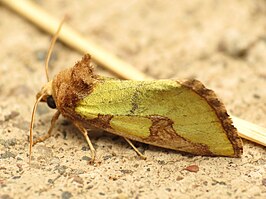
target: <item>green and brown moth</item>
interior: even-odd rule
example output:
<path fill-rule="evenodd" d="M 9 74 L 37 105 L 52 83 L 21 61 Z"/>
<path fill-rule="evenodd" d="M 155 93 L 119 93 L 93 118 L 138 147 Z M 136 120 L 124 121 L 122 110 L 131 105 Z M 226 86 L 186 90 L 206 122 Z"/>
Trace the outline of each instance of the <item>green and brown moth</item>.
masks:
<path fill-rule="evenodd" d="M 30 143 L 30 155 L 33 144 L 44 140 L 50 137 L 54 125 L 60 114 L 72 121 L 75 126 L 82 132 L 90 148 L 93 162 L 95 155 L 95 150 L 89 138 L 86 128 L 91 127 L 99 128 L 111 133 L 124 137 L 127 142 L 131 145 L 140 156 L 144 157 L 134 146 L 130 140 L 137 141 L 165 148 L 186 152 L 197 155 L 219 156 L 240 157 L 243 151 L 242 142 L 223 104 L 217 98 L 214 92 L 206 88 L 200 81 L 194 80 L 183 81 L 181 82 L 174 80 L 149 80 L 145 81 L 125 80 L 114 79 L 101 76 L 94 73 L 90 55 L 86 54 L 83 58 L 72 67 L 61 72 L 45 85 L 37 95 L 37 100 L 35 104 L 33 113 L 35 112 L 38 102 L 46 102 L 48 106 L 57 110 L 51 121 L 51 126 L 47 134 L 33 142 L 32 133 L 34 115 L 32 117 Z"/>

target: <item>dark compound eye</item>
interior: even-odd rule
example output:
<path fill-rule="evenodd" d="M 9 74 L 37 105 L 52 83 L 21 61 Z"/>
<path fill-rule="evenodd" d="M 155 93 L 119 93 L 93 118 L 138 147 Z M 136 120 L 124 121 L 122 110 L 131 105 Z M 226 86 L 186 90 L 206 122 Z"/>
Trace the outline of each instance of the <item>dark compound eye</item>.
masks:
<path fill-rule="evenodd" d="M 56 104 L 52 96 L 53 95 L 51 95 L 47 97 L 47 104 L 50 108 L 55 109 L 56 108 Z"/>

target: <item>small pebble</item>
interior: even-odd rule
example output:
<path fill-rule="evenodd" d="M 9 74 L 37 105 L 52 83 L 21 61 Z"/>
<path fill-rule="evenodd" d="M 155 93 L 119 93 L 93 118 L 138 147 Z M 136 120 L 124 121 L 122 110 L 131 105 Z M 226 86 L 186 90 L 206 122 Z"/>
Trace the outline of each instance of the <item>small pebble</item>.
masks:
<path fill-rule="evenodd" d="M 199 171 L 199 167 L 196 165 L 189 165 L 191 166 L 187 166 L 184 170 L 186 170 L 190 172 L 198 172 Z"/>
<path fill-rule="evenodd" d="M 93 185 L 88 185 L 86 189 L 88 189 L 88 190 L 93 188 Z"/>
<path fill-rule="evenodd" d="M 17 157 L 18 162 L 19 161 L 24 160 L 20 157 Z"/>
<path fill-rule="evenodd" d="M 13 139 L 7 139 L 5 145 L 6 146 L 15 146 L 17 143 L 17 139 L 15 138 L 11 138 Z"/>
<path fill-rule="evenodd" d="M 85 146 L 83 146 L 81 150 L 84 151 L 89 151 L 89 148 Z"/>
<path fill-rule="evenodd" d="M 61 194 L 61 198 L 64 199 L 68 199 L 72 197 L 73 196 L 72 193 L 68 192 L 69 191 L 65 191 Z"/>
<path fill-rule="evenodd" d="M 22 177 L 20 176 L 16 176 L 12 177 L 12 179 L 18 179 Z"/>
<path fill-rule="evenodd" d="M 63 165 L 64 166 L 59 166 L 55 169 L 57 170 L 59 174 L 64 174 L 66 172 L 67 166 Z"/>
<path fill-rule="evenodd" d="M 165 165 L 165 161 L 161 160 L 160 160 L 157 162 L 161 165 Z"/>
<path fill-rule="evenodd" d="M 166 191 L 171 192 L 171 189 L 170 188 L 166 188 Z"/>
<path fill-rule="evenodd" d="M 135 168 L 139 167 L 139 164 L 134 164 L 133 167 L 135 167 Z"/>
<path fill-rule="evenodd" d="M 178 181 L 185 179 L 181 176 L 179 176 L 175 179 Z"/>
<path fill-rule="evenodd" d="M 0 158 L 3 159 L 11 158 L 15 158 L 16 156 L 14 153 L 7 151 L 6 152 L 0 155 Z"/>
<path fill-rule="evenodd" d="M 255 94 L 252 96 L 256 99 L 260 99 L 261 98 L 260 95 L 256 94 Z"/>
<path fill-rule="evenodd" d="M 83 156 L 82 159 L 82 160 L 89 161 L 91 160 L 91 158 L 87 156 Z"/>
<path fill-rule="evenodd" d="M 121 169 L 120 172 L 124 174 L 132 174 L 134 172 L 131 170 L 124 169 L 126 170 Z"/>
<path fill-rule="evenodd" d="M 107 160 L 113 157 L 112 155 L 107 155 L 102 158 L 105 160 Z"/>

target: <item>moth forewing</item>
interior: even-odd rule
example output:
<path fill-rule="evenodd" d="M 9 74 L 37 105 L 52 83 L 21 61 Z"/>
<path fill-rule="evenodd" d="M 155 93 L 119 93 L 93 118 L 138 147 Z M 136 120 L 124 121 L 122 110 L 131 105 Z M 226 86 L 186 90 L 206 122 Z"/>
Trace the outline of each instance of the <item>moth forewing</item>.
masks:
<path fill-rule="evenodd" d="M 213 155 L 238 156 L 242 152 L 230 142 L 231 134 L 236 135 L 236 130 L 232 127 L 226 131 L 223 127 L 224 123 L 219 116 L 223 110 L 221 103 L 218 108 L 210 105 L 206 98 L 202 97 L 190 87 L 184 84 L 171 80 L 145 81 L 138 81 L 106 80 L 94 84 L 94 91 L 78 102 L 75 111 L 82 117 L 84 122 L 91 123 L 99 128 L 103 128 L 107 131 L 135 140 L 158 146 L 187 152 L 200 155 Z M 202 84 L 195 80 L 193 84 Z"/>
<path fill-rule="evenodd" d="M 54 78 L 52 86 L 53 96 L 58 110 L 66 117 L 84 127 L 88 124 L 126 138 L 166 148 L 187 152 L 198 155 L 205 155 L 239 157 L 242 153 L 242 143 L 223 105 L 217 98 L 213 91 L 205 88 L 202 83 L 196 80 L 187 81 L 182 83 L 172 80 L 140 81 L 111 79 L 95 75 L 92 68 L 89 55 L 85 55 L 81 61 L 76 63 L 74 67 L 61 72 Z"/>

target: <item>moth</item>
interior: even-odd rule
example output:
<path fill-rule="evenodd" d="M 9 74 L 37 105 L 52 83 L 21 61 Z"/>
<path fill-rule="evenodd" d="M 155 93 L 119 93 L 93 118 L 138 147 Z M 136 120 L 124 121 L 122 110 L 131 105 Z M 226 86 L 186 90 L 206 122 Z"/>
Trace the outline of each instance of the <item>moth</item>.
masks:
<path fill-rule="evenodd" d="M 198 155 L 217 156 L 240 157 L 243 151 L 242 142 L 223 104 L 212 90 L 207 89 L 200 81 L 196 80 L 179 81 L 173 80 L 149 80 L 143 81 L 127 80 L 123 80 L 105 77 L 95 74 L 90 55 L 87 54 L 71 68 L 65 69 L 55 76 L 53 80 L 49 81 L 43 87 L 36 97 L 37 99 L 33 111 L 30 134 L 30 155 L 33 145 L 50 137 L 56 121 L 61 113 L 66 118 L 72 121 L 84 136 L 90 148 L 92 161 L 95 159 L 95 150 L 90 140 L 87 130 L 88 127 L 94 127 L 123 137 L 141 157 L 145 158 L 130 141 L 132 140 L 152 145 Z M 57 110 L 51 121 L 51 126 L 47 134 L 33 142 L 33 127 L 34 115 L 38 102 L 46 102 L 49 107 Z M 58 32 L 53 41 L 51 46 L 53 46 Z"/>

